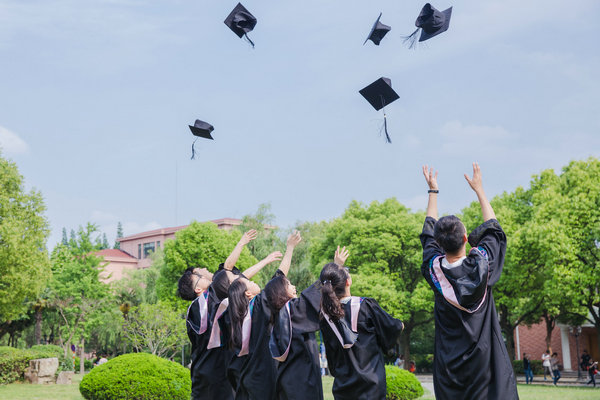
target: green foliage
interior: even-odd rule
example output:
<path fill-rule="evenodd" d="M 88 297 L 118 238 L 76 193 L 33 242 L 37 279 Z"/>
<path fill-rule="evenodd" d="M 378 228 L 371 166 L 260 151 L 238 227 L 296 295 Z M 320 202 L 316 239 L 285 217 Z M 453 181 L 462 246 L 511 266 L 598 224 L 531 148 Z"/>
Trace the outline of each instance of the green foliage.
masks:
<path fill-rule="evenodd" d="M 241 233 L 237 231 L 228 232 L 217 228 L 215 224 L 210 222 L 200 223 L 194 221 L 186 228 L 176 233 L 175 239 L 165 242 L 164 251 L 164 262 L 160 270 L 160 275 L 156 281 L 156 290 L 159 299 L 177 304 L 180 309 L 185 309 L 186 302 L 179 299 L 176 294 L 178 281 L 185 269 L 191 267 L 207 268 L 210 272 L 215 272 L 220 264 L 224 262 L 241 237 Z M 250 254 L 248 250 L 244 248 L 238 262 L 237 267 L 243 270 L 255 264 L 257 260 Z"/>
<path fill-rule="evenodd" d="M 385 368 L 387 389 L 386 400 L 412 400 L 423 396 L 424 391 L 419 381 L 412 373 L 394 366 L 386 365 Z"/>
<path fill-rule="evenodd" d="M 186 329 L 186 325 L 182 315 L 168 305 L 160 302 L 156 304 L 142 304 L 132 308 L 127 315 L 123 328 L 125 337 L 138 353 L 142 351 L 156 355 L 166 357 L 171 356 L 178 351 L 179 346 L 187 342 Z"/>
<path fill-rule="evenodd" d="M 44 358 L 53 358 L 55 357 L 59 359 L 59 372 L 66 362 L 62 347 L 51 345 L 37 345 L 27 349 L 19 349 L 11 347 L 0 347 L 0 384 L 7 384 L 15 381 L 24 379 L 24 374 L 29 365 L 29 360 Z"/>
<path fill-rule="evenodd" d="M 44 283 L 50 276 L 50 266 L 47 255 L 46 244 L 49 233 L 48 222 L 44 216 L 45 208 L 41 194 L 35 191 L 27 193 L 24 188 L 23 177 L 19 174 L 16 164 L 5 159 L 0 155 L 0 323 L 18 318 L 28 309 L 25 299 L 34 299 L 44 288 Z"/>
<path fill-rule="evenodd" d="M 91 370 L 93 367 L 93 363 L 91 360 L 85 359 L 84 360 L 84 369 L 87 371 Z M 79 357 L 75 357 L 75 365 L 76 369 L 78 369 L 80 364 L 80 359 Z"/>
<path fill-rule="evenodd" d="M 84 398 L 90 400 L 189 400 L 191 393 L 191 382 L 189 370 L 173 362 L 165 360 L 153 355 L 144 353 L 122 355 L 115 358 L 102 365 L 93 368 L 82 380 L 79 387 L 81 393 Z"/>
<path fill-rule="evenodd" d="M 416 355 L 412 358 L 414 358 L 417 372 L 424 373 L 432 373 L 433 371 L 433 354 L 424 354 L 422 355 Z"/>

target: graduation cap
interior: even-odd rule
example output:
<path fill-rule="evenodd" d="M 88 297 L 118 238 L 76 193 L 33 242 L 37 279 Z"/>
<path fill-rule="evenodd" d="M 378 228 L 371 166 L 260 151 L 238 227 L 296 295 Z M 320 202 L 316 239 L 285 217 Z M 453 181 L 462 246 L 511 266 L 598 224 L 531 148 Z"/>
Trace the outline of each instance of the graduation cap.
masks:
<path fill-rule="evenodd" d="M 249 38 L 246 34 L 253 30 L 257 23 L 257 19 L 239 2 L 236 6 L 227 17 L 224 22 L 239 38 L 245 37 L 254 49 L 254 43 Z"/>
<path fill-rule="evenodd" d="M 193 135 L 199 137 L 213 140 L 215 139 L 211 136 L 211 132 L 215 129 L 212 125 L 206 122 L 200 120 L 196 120 L 194 125 L 188 125 Z M 192 145 L 192 154 L 191 159 L 195 159 L 195 154 L 194 145 L 197 139 L 196 139 Z"/>
<path fill-rule="evenodd" d="M 375 45 L 379 45 L 380 42 L 383 38 L 391 29 L 391 27 L 384 24 L 380 22 L 382 14 L 381 12 L 373 26 L 366 40 L 364 41 L 363 46 L 370 39 Z"/>
<path fill-rule="evenodd" d="M 383 109 L 384 121 L 384 126 L 387 143 L 392 143 L 387 130 L 387 122 L 385 110 L 385 106 L 393 102 L 399 98 L 399 95 L 391 88 L 391 80 L 388 78 L 382 77 L 377 80 L 359 91 L 359 92 L 371 105 L 377 111 Z"/>
<path fill-rule="evenodd" d="M 452 7 L 440 12 L 429 3 L 426 3 L 421 10 L 419 15 L 416 20 L 415 25 L 418 28 L 410 35 L 404 38 L 404 43 L 408 42 L 408 47 L 413 49 L 416 45 L 418 32 L 421 31 L 421 34 L 418 40 L 420 42 L 430 39 L 446 31 L 449 27 L 452 11 Z"/>

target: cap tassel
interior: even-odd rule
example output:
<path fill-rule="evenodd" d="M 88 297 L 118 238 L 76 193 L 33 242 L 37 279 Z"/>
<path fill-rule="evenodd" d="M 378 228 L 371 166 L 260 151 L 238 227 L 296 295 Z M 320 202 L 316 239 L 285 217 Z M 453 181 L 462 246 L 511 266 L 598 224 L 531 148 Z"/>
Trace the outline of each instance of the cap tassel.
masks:
<path fill-rule="evenodd" d="M 191 160 L 194 160 L 195 158 L 195 151 L 194 146 L 195 142 L 199 139 L 196 138 L 196 141 L 195 139 L 192 145 L 192 153 Z"/>
<path fill-rule="evenodd" d="M 417 45 L 417 35 L 421 28 L 417 28 L 411 35 L 402 37 L 404 38 L 403 43 L 407 44 L 408 49 L 415 49 Z"/>
<path fill-rule="evenodd" d="M 253 49 L 255 48 L 255 46 L 254 42 L 250 39 L 246 33 L 244 33 L 244 36 L 246 40 L 250 43 Z"/>
<path fill-rule="evenodd" d="M 384 130 L 387 144 L 388 143 L 392 143 L 391 139 L 388 133 L 387 126 L 387 120 L 385 110 L 384 112 Z"/>

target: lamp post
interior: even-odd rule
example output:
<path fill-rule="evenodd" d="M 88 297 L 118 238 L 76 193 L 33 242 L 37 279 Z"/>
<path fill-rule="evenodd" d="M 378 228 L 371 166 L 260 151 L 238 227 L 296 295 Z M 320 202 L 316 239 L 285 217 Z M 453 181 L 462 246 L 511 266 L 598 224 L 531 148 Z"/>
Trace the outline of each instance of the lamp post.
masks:
<path fill-rule="evenodd" d="M 571 333 L 575 336 L 576 342 L 577 364 L 578 374 L 578 381 L 582 379 L 581 372 L 580 364 L 579 345 L 579 338 L 582 329 L 580 325 L 576 327 L 571 327 L 570 326 L 569 331 Z"/>

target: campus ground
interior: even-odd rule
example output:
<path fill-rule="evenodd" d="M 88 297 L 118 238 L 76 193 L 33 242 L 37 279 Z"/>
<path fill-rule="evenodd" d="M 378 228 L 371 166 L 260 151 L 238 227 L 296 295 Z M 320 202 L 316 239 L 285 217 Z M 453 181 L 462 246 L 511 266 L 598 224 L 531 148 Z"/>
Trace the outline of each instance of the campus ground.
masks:
<path fill-rule="evenodd" d="M 35 385 L 18 383 L 2 386 L 0 386 L 0 399 L 7 400 L 84 400 L 78 390 L 78 386 L 81 379 L 81 375 L 75 375 L 72 385 Z M 519 384 L 518 389 L 521 400 L 563 400 L 567 399 L 572 400 L 597 400 L 600 395 L 600 384 L 596 389 L 581 387 L 556 387 L 545 385 L 527 385 Z M 431 376 L 423 375 L 419 376 L 423 382 L 426 392 L 421 399 L 426 400 L 434 399 L 433 392 L 433 387 L 431 383 Z M 333 378 L 325 377 L 324 384 L 325 400 L 333 400 L 331 393 L 331 387 L 333 382 Z"/>

